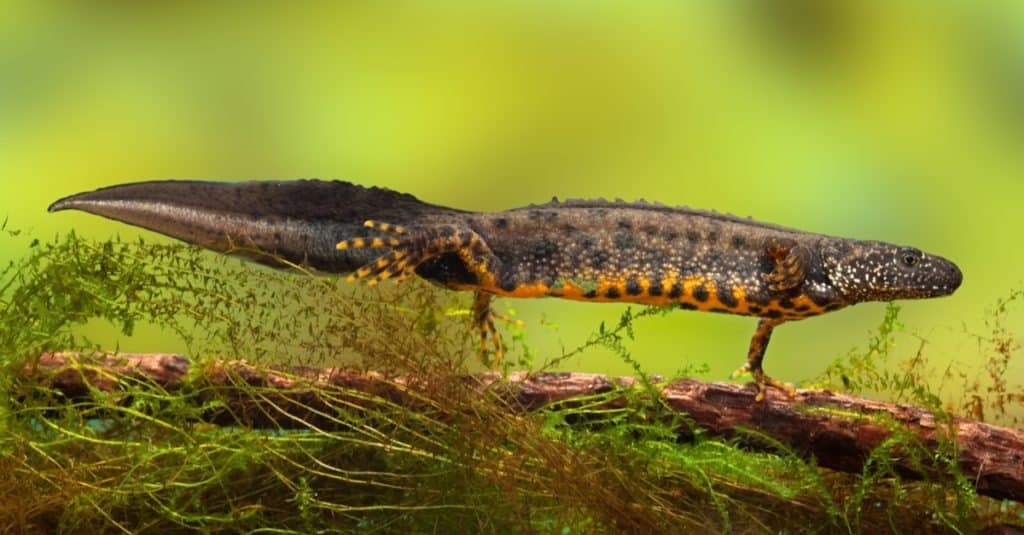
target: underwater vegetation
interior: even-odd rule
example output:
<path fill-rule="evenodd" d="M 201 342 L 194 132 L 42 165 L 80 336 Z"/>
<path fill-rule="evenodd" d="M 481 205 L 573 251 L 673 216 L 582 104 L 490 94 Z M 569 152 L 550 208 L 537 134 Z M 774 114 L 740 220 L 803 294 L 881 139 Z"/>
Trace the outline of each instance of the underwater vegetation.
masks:
<path fill-rule="evenodd" d="M 633 366 L 644 386 L 629 393 L 629 404 L 609 403 L 624 392 L 600 394 L 526 413 L 511 410 L 505 397 L 464 387 L 465 372 L 475 367 L 479 339 L 468 327 L 469 300 L 416 281 L 368 290 L 306 273 L 274 271 L 178 245 L 88 240 L 70 234 L 41 243 L 5 229 L 2 239 L 28 242 L 24 256 L 0 268 L 0 385 L 7 394 L 0 399 L 0 529 L 5 532 L 208 533 L 742 533 L 973 533 L 989 525 L 1024 523 L 1022 505 L 975 495 L 970 475 L 959 472 L 953 440 L 938 451 L 926 451 L 898 432 L 869 458 L 861 474 L 840 473 L 818 467 L 780 444 L 761 452 L 743 448 L 740 440 L 708 437 L 662 404 L 643 370 L 643 358 L 629 353 L 633 323 L 663 310 L 646 308 L 599 328 L 577 347 L 546 359 L 533 353 L 521 332 L 514 332 L 505 368 L 545 369 L 593 346 L 610 348 Z M 865 347 L 838 358 L 813 385 L 923 406 L 943 417 L 959 414 L 1016 427 L 1024 400 L 1010 373 L 1022 350 L 1008 325 L 1024 293 L 1012 290 L 992 308 L 986 334 L 964 333 L 978 346 L 982 372 L 931 366 L 925 341 L 906 355 L 894 343 L 899 308 L 891 305 Z M 300 421 L 281 429 L 255 429 L 226 409 L 241 399 L 268 400 L 265 387 L 204 383 L 203 367 L 222 359 L 244 358 L 254 366 L 347 366 L 421 378 L 431 387 L 417 390 L 416 410 L 371 393 L 325 387 L 317 395 L 337 402 L 320 416 L 330 427 Z M 127 337 L 144 325 L 176 332 L 193 364 L 180 386 L 172 389 L 138 377 L 116 376 L 117 390 L 92 389 L 74 397 L 24 378 L 22 371 L 48 350 L 113 351 L 83 335 L 83 324 L 108 322 Z M 936 463 L 925 480 L 907 481 L 889 460 L 894 451 Z M 934 373 L 943 376 L 941 391 L 927 386 Z"/>

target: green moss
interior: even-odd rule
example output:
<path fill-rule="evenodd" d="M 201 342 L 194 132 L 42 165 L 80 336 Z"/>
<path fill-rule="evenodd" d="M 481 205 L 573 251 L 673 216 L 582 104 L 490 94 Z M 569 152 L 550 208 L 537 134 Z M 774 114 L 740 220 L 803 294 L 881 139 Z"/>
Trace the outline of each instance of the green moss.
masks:
<path fill-rule="evenodd" d="M 465 318 L 466 298 L 415 282 L 366 290 L 307 274 L 272 271 L 178 246 L 81 240 L 72 234 L 47 243 L 31 242 L 25 257 L 0 270 L 0 381 L 5 390 L 0 441 L 0 525 L 18 531 L 175 533 L 194 531 L 236 533 L 480 533 L 861 532 L 923 530 L 969 532 L 976 523 L 1015 517 L 1018 507 L 975 497 L 965 477 L 957 471 L 952 440 L 941 452 L 926 451 L 899 431 L 872 455 L 860 476 L 823 471 L 769 438 L 747 432 L 734 440 L 710 439 L 660 403 L 655 386 L 629 351 L 634 322 L 663 309 L 628 312 L 611 327 L 602 324 L 588 340 L 549 361 L 560 361 L 596 346 L 609 348 L 634 367 L 643 387 L 577 399 L 522 416 L 511 410 L 496 389 L 481 395 L 458 378 L 475 358 L 477 341 Z M 168 390 L 144 380 L 115 376 L 122 388 L 66 400 L 57 392 L 16 378 L 43 351 L 104 349 L 84 336 L 81 326 L 97 317 L 112 322 L 127 336 L 141 323 L 172 330 L 186 345 L 198 371 L 211 359 L 244 356 L 256 365 L 352 365 L 422 377 L 433 387 L 415 393 L 417 411 L 383 397 L 327 386 L 314 392 L 331 407 L 316 414 L 327 425 L 303 424 L 296 429 L 256 430 L 227 409 L 240 398 L 273 414 L 284 413 L 260 386 L 211 386 L 194 372 L 180 389 Z M 916 401 L 931 401 L 913 380 L 882 370 L 898 318 L 893 306 L 868 349 L 834 365 L 828 377 L 844 377 L 850 388 L 876 388 Z M 925 482 L 904 482 L 887 460 L 893 452 L 942 459 Z M 512 362 L 533 359 L 518 332 Z M 739 445 L 753 440 L 766 447 L 752 453 Z M 226 425 L 208 423 L 212 414 Z"/>

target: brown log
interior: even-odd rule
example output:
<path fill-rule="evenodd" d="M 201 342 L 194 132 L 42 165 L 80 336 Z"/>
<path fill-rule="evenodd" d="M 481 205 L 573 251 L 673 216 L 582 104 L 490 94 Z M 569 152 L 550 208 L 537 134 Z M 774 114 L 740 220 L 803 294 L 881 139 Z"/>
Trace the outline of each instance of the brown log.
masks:
<path fill-rule="evenodd" d="M 773 390 L 759 403 L 751 386 L 680 379 L 660 388 L 666 406 L 686 415 L 693 424 L 714 436 L 736 436 L 761 449 L 754 433 L 741 433 L 740 428 L 754 431 L 814 459 L 820 466 L 859 474 L 872 451 L 890 437 L 896 427 L 916 438 L 923 450 L 936 452 L 945 437 L 956 437 L 957 462 L 981 495 L 1024 502 L 1024 431 L 999 427 L 959 417 L 939 418 L 929 410 L 824 391 L 799 390 L 792 397 Z M 316 392 L 329 386 L 371 394 L 414 409 L 425 386 L 408 377 L 390 377 L 379 373 L 333 368 L 288 367 L 277 371 L 253 366 L 243 361 L 219 361 L 208 366 L 192 380 L 207 387 L 243 392 L 233 387 L 239 384 L 262 387 L 278 394 L 257 400 L 250 396 L 239 396 L 227 404 L 231 419 L 211 414 L 213 422 L 244 423 L 255 427 L 296 426 L 304 422 L 326 425 L 317 414 L 331 407 Z M 189 368 L 189 359 L 175 354 L 126 354 L 83 357 L 73 353 L 48 353 L 22 371 L 24 377 L 75 397 L 87 394 L 90 386 L 100 390 L 115 390 L 119 376 L 148 380 L 170 390 L 182 386 Z M 468 387 L 499 393 L 513 410 L 530 411 L 551 403 L 638 385 L 635 378 L 581 373 L 513 373 L 503 378 L 493 371 L 463 378 Z M 919 478 L 929 476 L 899 451 L 892 451 L 891 463 L 904 477 Z M 267 410 L 261 403 L 273 403 L 274 410 Z"/>

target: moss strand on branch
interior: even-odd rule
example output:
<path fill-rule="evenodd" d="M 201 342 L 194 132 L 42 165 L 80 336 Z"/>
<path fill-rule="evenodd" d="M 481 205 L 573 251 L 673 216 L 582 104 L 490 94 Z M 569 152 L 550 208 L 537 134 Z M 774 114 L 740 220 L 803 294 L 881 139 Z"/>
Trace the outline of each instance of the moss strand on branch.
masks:
<path fill-rule="evenodd" d="M 682 378 L 661 388 L 663 402 L 689 419 L 696 427 L 714 436 L 739 437 L 754 447 L 767 448 L 743 429 L 753 431 L 815 459 L 820 466 L 860 474 L 873 451 L 891 437 L 897 425 L 937 458 L 942 455 L 938 445 L 949 436 L 957 443 L 957 460 L 962 470 L 971 475 L 978 494 L 1024 503 L 1024 431 L 994 426 L 963 418 L 950 418 L 946 421 L 926 409 L 823 391 L 801 390 L 792 398 L 773 390 L 764 402 L 754 402 L 752 389 L 728 383 L 711 383 Z M 424 391 L 431 388 L 420 380 L 352 369 L 297 367 L 258 367 L 240 360 L 211 362 L 191 381 L 212 388 L 228 388 L 241 385 L 262 388 L 260 397 L 238 396 L 226 410 L 232 414 L 230 422 L 261 428 L 332 428 L 326 415 L 339 408 L 320 392 L 342 396 L 354 392 L 386 399 L 415 411 Z M 83 395 L 91 389 L 111 391 L 117 388 L 116 376 L 127 376 L 149 380 L 164 388 L 180 388 L 188 373 L 188 361 L 184 356 L 167 354 L 131 354 L 87 356 L 65 353 L 47 353 L 22 373 L 72 398 Z M 572 403 L 574 399 L 638 386 L 636 378 L 582 373 L 519 373 L 503 377 L 497 373 L 484 373 L 463 377 L 467 387 L 502 398 L 512 411 L 531 411 L 556 403 Z M 929 476 L 920 469 L 935 470 L 935 466 L 918 466 L 909 459 L 895 458 L 891 461 L 904 477 L 920 479 Z M 626 396 L 606 401 L 612 405 L 622 405 Z M 216 413 L 210 420 L 225 423 Z"/>

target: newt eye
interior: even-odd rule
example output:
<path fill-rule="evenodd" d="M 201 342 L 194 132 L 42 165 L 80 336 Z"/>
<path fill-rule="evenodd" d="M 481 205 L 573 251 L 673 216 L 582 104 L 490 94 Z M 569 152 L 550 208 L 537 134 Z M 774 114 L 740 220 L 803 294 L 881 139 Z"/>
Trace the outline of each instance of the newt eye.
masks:
<path fill-rule="evenodd" d="M 906 248 L 900 250 L 897 254 L 898 261 L 905 267 L 914 267 L 919 262 L 922 257 L 921 251 L 913 248 Z"/>

